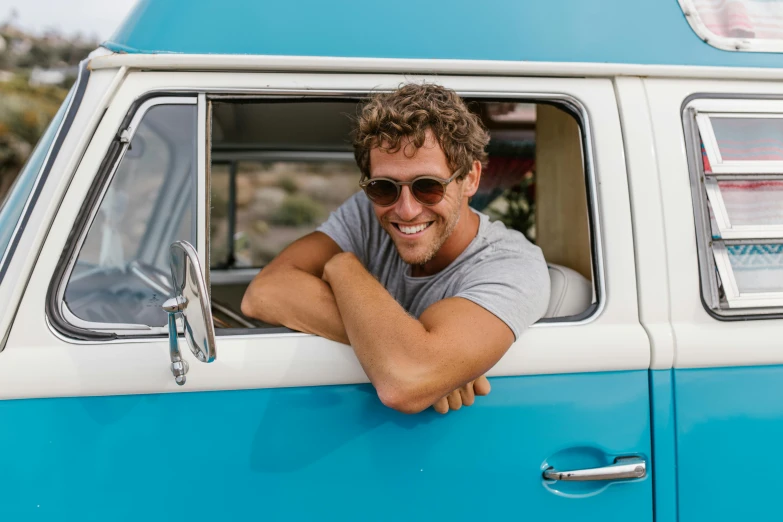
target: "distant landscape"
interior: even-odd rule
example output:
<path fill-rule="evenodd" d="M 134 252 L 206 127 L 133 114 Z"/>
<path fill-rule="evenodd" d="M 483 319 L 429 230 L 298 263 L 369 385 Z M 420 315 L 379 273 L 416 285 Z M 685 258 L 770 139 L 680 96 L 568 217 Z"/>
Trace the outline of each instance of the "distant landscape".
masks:
<path fill-rule="evenodd" d="M 58 109 L 76 78 L 79 62 L 98 46 L 98 42 L 78 35 L 66 37 L 56 32 L 48 32 L 38 35 L 29 34 L 7 22 L 0 22 L 0 202 L 2 201 L 41 136 Z"/>

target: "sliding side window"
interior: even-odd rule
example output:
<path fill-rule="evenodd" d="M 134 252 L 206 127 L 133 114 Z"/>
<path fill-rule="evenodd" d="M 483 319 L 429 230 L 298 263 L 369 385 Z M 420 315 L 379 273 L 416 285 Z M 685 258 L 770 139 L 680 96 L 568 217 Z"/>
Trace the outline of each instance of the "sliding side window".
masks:
<path fill-rule="evenodd" d="M 691 164 L 694 181 L 694 199 L 700 214 L 699 246 L 702 257 L 702 285 L 705 301 L 713 311 L 723 315 L 779 313 L 783 307 L 783 102 L 772 100 L 696 100 L 690 104 L 686 124 L 691 126 L 692 158 L 701 158 Z"/>

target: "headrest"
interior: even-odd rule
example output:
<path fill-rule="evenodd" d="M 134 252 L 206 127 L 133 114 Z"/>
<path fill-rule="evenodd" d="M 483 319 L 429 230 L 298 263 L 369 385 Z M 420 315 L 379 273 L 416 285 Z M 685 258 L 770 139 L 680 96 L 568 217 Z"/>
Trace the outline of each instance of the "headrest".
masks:
<path fill-rule="evenodd" d="M 577 272 L 564 266 L 548 264 L 551 286 L 550 301 L 544 318 L 572 316 L 584 312 L 591 305 L 593 297 L 592 284 L 587 279 Z"/>

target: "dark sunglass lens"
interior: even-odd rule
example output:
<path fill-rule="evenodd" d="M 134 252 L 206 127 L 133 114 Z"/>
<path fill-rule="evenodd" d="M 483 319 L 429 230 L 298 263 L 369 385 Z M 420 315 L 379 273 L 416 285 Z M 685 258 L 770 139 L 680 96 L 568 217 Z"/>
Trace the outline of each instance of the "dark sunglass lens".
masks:
<path fill-rule="evenodd" d="M 376 181 L 370 181 L 365 188 L 365 193 L 371 201 L 379 205 L 384 206 L 393 204 L 397 197 L 397 190 L 395 185 L 391 182 L 387 180 L 378 180 Z"/>
<path fill-rule="evenodd" d="M 439 203 L 443 199 L 444 193 L 444 187 L 440 182 L 429 179 L 419 179 L 412 184 L 413 193 L 418 200 L 423 204 L 432 205 Z"/>

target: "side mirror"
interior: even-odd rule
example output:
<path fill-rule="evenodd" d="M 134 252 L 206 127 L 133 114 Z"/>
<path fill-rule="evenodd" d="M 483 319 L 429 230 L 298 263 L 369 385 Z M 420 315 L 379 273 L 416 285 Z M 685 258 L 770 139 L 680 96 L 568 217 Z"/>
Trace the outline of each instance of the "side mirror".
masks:
<path fill-rule="evenodd" d="M 187 362 L 182 359 L 178 344 L 178 334 L 176 324 L 177 315 L 181 315 L 183 319 L 185 337 L 191 351 L 199 361 L 209 363 L 216 359 L 214 328 L 211 312 L 211 305 L 196 251 L 190 243 L 183 241 L 177 241 L 170 246 L 170 266 L 174 293 L 174 297 L 163 303 L 163 308 L 168 314 L 168 322 L 171 368 L 178 386 L 185 384 L 188 367 Z"/>

